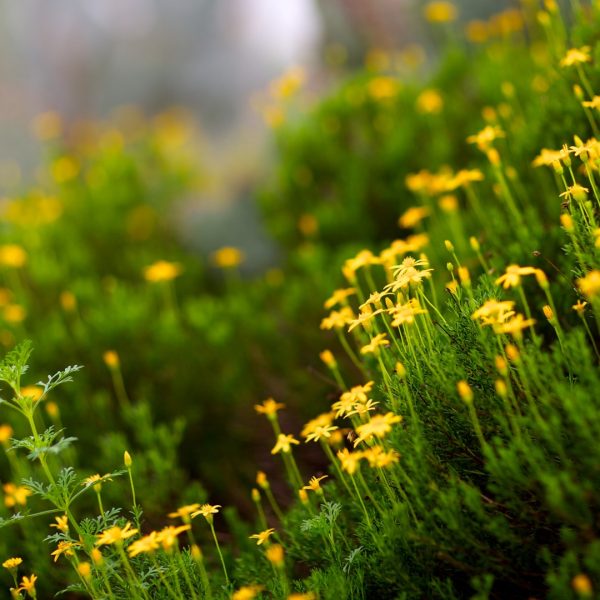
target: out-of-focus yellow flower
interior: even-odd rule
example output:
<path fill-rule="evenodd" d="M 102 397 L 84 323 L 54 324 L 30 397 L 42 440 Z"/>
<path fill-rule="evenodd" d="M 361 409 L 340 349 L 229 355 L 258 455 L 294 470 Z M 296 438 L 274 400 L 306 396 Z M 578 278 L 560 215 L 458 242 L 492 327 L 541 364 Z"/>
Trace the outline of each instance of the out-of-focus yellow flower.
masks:
<path fill-rule="evenodd" d="M 55 517 L 56 524 L 55 522 L 49 526 L 59 530 L 66 533 L 69 529 L 68 520 L 67 514 Z"/>
<path fill-rule="evenodd" d="M 267 398 L 262 404 L 258 404 L 254 406 L 257 413 L 267 415 L 265 416 L 271 417 L 275 415 L 281 409 L 285 408 L 285 404 L 276 402 L 273 398 Z"/>
<path fill-rule="evenodd" d="M 361 442 L 369 440 L 373 437 L 382 438 L 386 436 L 391 430 L 391 426 L 402 421 L 402 417 L 391 412 L 389 412 L 384 415 L 374 415 L 368 422 L 357 427 L 355 432 L 359 435 L 354 442 L 355 447 Z"/>
<path fill-rule="evenodd" d="M 417 97 L 416 104 L 417 111 L 423 114 L 437 114 L 442 111 L 444 104 L 443 98 L 439 91 L 434 89 L 426 89 Z"/>
<path fill-rule="evenodd" d="M 384 101 L 392 99 L 396 97 L 400 89 L 400 82 L 396 79 L 386 76 L 380 76 L 372 79 L 368 82 L 367 87 L 369 95 L 375 100 L 380 101 Z"/>
<path fill-rule="evenodd" d="M 468 383 L 464 380 L 460 380 L 457 384 L 457 390 L 460 397 L 464 402 L 468 404 L 472 403 L 473 399 L 473 392 L 471 388 Z"/>
<path fill-rule="evenodd" d="M 537 270 L 533 267 L 521 267 L 518 265 L 509 265 L 506 270 L 505 274 L 504 274 L 495 280 L 496 285 L 502 285 L 503 289 L 507 289 L 520 286 L 522 276 L 531 275 L 535 275 Z"/>
<path fill-rule="evenodd" d="M 10 482 L 3 485 L 4 497 L 4 503 L 7 508 L 12 508 L 18 505 L 25 506 L 27 502 L 27 499 L 32 493 L 26 486 L 18 486 Z"/>
<path fill-rule="evenodd" d="M 322 319 L 320 328 L 325 330 L 338 329 L 342 329 L 347 324 L 352 322 L 354 318 L 354 313 L 350 307 L 344 307 L 337 311 L 332 311 L 328 317 Z"/>
<path fill-rule="evenodd" d="M 13 429 L 10 425 L 6 424 L 2 424 L 0 427 L 0 444 L 7 445 L 13 434 Z"/>
<path fill-rule="evenodd" d="M 271 451 L 271 454 L 276 454 L 280 452 L 287 454 L 291 452 L 291 444 L 297 445 L 301 443 L 291 434 L 279 434 L 275 445 Z"/>
<path fill-rule="evenodd" d="M 178 263 L 161 260 L 146 267 L 143 272 L 146 280 L 150 282 L 155 283 L 172 280 L 177 277 L 182 273 L 182 266 Z"/>
<path fill-rule="evenodd" d="M 80 562 L 77 566 L 77 570 L 80 576 L 87 580 L 89 580 L 91 576 L 91 566 L 89 562 L 85 561 L 84 562 Z"/>
<path fill-rule="evenodd" d="M 240 265 L 245 259 L 244 253 L 239 248 L 227 246 L 228 247 L 223 247 L 214 252 L 211 257 L 213 264 L 224 269 L 234 268 Z"/>
<path fill-rule="evenodd" d="M 254 600 L 259 593 L 264 589 L 264 586 L 255 584 L 256 585 L 252 585 L 244 586 L 235 591 L 232 596 L 232 600 Z"/>
<path fill-rule="evenodd" d="M 363 453 L 359 451 L 350 452 L 347 448 L 338 451 L 337 456 L 340 461 L 342 469 L 351 475 L 355 473 L 359 467 L 360 461 L 363 457 Z"/>
<path fill-rule="evenodd" d="M 445 1 L 437 1 L 435 2 L 431 2 L 426 5 L 424 11 L 425 18 L 430 22 L 435 23 L 444 23 L 456 20 L 457 16 L 457 9 L 453 3 Z"/>
<path fill-rule="evenodd" d="M 176 545 L 178 536 L 182 533 L 191 529 L 191 525 L 188 523 L 177 527 L 173 526 L 165 526 L 160 532 L 156 533 L 156 541 L 161 545 L 164 550 L 168 551 Z"/>
<path fill-rule="evenodd" d="M 381 333 L 383 334 L 378 334 L 370 340 L 371 341 L 360 349 L 361 354 L 367 354 L 371 353 L 376 354 L 378 353 L 381 346 L 389 346 L 390 343 L 385 333 Z"/>
<path fill-rule="evenodd" d="M 22 558 L 18 557 L 13 557 L 15 558 L 10 558 L 6 560 L 2 563 L 2 566 L 6 569 L 10 570 L 14 570 L 23 562 Z"/>
<path fill-rule="evenodd" d="M 497 139 L 506 137 L 504 131 L 498 126 L 487 125 L 486 127 L 476 134 L 467 137 L 467 143 L 476 144 L 479 149 L 484 152 L 488 151 L 495 140 Z"/>
<path fill-rule="evenodd" d="M 443 212 L 450 213 L 456 212 L 458 210 L 459 206 L 458 198 L 452 194 L 447 194 L 438 199 L 438 205 Z"/>
<path fill-rule="evenodd" d="M 313 592 L 305 592 L 303 593 L 293 593 L 289 595 L 288 595 L 286 600 L 316 600 L 317 598 L 316 594 Z"/>
<path fill-rule="evenodd" d="M 65 312 L 73 312 L 77 307 L 77 300 L 74 294 L 67 290 L 62 292 L 61 293 L 59 299 L 61 306 Z"/>
<path fill-rule="evenodd" d="M 59 184 L 68 182 L 76 177 L 79 172 L 79 167 L 73 158 L 67 156 L 63 156 L 56 159 L 51 166 L 51 174 L 54 180 Z"/>
<path fill-rule="evenodd" d="M 13 324 L 17 324 L 22 322 L 26 317 L 26 311 L 24 307 L 20 305 L 16 304 L 9 304 L 3 308 L 3 314 L 4 320 L 8 323 Z"/>
<path fill-rule="evenodd" d="M 302 430 L 300 435 L 305 438 L 320 428 L 329 426 L 333 423 L 334 415 L 331 411 L 327 413 L 324 413 L 316 417 L 305 424 Z"/>
<path fill-rule="evenodd" d="M 117 352 L 113 350 L 108 350 L 103 353 L 103 360 L 106 365 L 109 369 L 117 369 L 120 365 L 120 360 L 119 356 Z"/>
<path fill-rule="evenodd" d="M 412 207 L 406 210 L 399 219 L 399 225 L 404 228 L 413 228 L 418 224 L 426 217 L 430 214 L 431 210 L 427 207 L 423 206 L 424 207 Z"/>
<path fill-rule="evenodd" d="M 467 38 L 470 42 L 478 44 L 482 44 L 488 40 L 490 33 L 488 25 L 485 21 L 479 20 L 474 20 L 469 22 L 466 26 L 465 30 Z"/>
<path fill-rule="evenodd" d="M 334 291 L 331 297 L 327 299 L 323 306 L 327 309 L 330 309 L 334 306 L 338 304 L 345 304 L 347 298 L 355 294 L 356 292 L 356 288 L 352 287 L 350 288 L 338 289 Z"/>
<path fill-rule="evenodd" d="M 582 105 L 587 108 L 591 108 L 596 110 L 600 110 L 600 97 L 599 95 L 595 95 L 591 101 L 584 101 L 583 100 Z"/>
<path fill-rule="evenodd" d="M 283 547 L 279 544 L 273 544 L 267 548 L 265 553 L 268 560 L 276 567 L 282 567 L 284 564 L 284 552 Z"/>
<path fill-rule="evenodd" d="M 600 292 L 600 270 L 592 270 L 583 277 L 577 280 L 577 284 L 581 292 L 589 299 L 593 299 L 597 297 Z"/>
<path fill-rule="evenodd" d="M 510 334 L 518 340 L 522 335 L 523 330 L 533 326 L 537 322 L 533 319 L 526 319 L 522 314 L 518 313 L 503 323 L 498 323 L 494 324 L 494 331 L 499 334 Z"/>
<path fill-rule="evenodd" d="M 583 47 L 569 49 L 566 54 L 560 62 L 560 67 L 569 67 L 582 64 L 591 61 L 591 46 L 581 46 Z"/>
<path fill-rule="evenodd" d="M 219 509 L 221 508 L 221 505 L 217 505 L 203 504 L 197 512 L 192 513 L 191 517 L 194 518 L 198 516 L 198 515 L 202 515 L 209 523 L 212 523 L 213 517 L 212 515 L 219 513 Z"/>
<path fill-rule="evenodd" d="M 282 100 L 288 99 L 296 94 L 302 87 L 306 80 L 306 72 L 302 67 L 296 66 L 286 71 L 281 77 L 270 84 L 270 93 L 276 98 Z"/>
<path fill-rule="evenodd" d="M 592 583 L 590 579 L 587 575 L 581 573 L 572 578 L 571 584 L 576 593 L 584 597 L 592 597 L 593 593 L 593 587 Z"/>
<path fill-rule="evenodd" d="M 12 268 L 20 268 L 24 266 L 27 261 L 27 252 L 20 246 L 16 244 L 7 244 L 0 246 L 0 265 Z"/>
<path fill-rule="evenodd" d="M 191 514 L 199 510 L 201 505 L 197 503 L 192 503 L 194 504 L 187 505 L 180 507 L 175 511 L 168 514 L 168 518 L 181 518 L 184 522 L 190 518 Z"/>
<path fill-rule="evenodd" d="M 298 221 L 298 229 L 304 236 L 309 237 L 314 235 L 318 231 L 319 225 L 318 221 L 315 216 L 309 213 L 304 213 L 306 214 L 301 215 Z"/>
<path fill-rule="evenodd" d="M 322 362 L 329 368 L 334 368 L 338 365 L 334 355 L 330 350 L 327 349 L 319 353 L 319 356 Z"/>

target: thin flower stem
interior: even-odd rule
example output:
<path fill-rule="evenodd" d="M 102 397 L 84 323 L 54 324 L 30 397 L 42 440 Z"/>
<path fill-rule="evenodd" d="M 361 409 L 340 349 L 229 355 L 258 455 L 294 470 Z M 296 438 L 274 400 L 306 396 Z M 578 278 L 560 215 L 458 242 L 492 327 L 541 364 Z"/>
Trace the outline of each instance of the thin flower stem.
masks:
<path fill-rule="evenodd" d="M 215 544 L 220 560 L 224 574 L 227 585 L 229 585 L 230 580 L 229 579 L 224 559 L 216 534 L 213 523 L 209 521 L 209 524 L 211 531 Z"/>

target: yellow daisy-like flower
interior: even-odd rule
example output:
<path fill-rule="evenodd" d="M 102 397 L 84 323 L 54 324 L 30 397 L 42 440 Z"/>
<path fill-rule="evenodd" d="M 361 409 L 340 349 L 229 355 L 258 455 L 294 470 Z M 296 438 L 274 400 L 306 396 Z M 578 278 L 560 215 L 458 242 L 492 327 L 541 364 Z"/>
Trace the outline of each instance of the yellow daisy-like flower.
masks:
<path fill-rule="evenodd" d="M 149 534 L 131 543 L 127 550 L 130 557 L 134 557 L 145 552 L 147 554 L 152 553 L 159 548 L 159 543 L 157 537 L 157 533 L 154 531 Z"/>
<path fill-rule="evenodd" d="M 591 61 L 591 46 L 581 46 L 583 47 L 569 49 L 566 54 L 560 62 L 560 67 L 569 67 L 582 64 Z"/>
<path fill-rule="evenodd" d="M 443 98 L 438 90 L 430 89 L 426 89 L 417 97 L 416 104 L 417 111 L 423 114 L 437 114 L 442 111 L 444 104 Z"/>
<path fill-rule="evenodd" d="M 405 211 L 399 219 L 398 223 L 401 227 L 406 229 L 413 228 L 421 222 L 425 218 L 431 213 L 431 209 L 428 207 L 411 207 Z"/>
<path fill-rule="evenodd" d="M 496 285 L 502 285 L 503 289 L 508 289 L 512 287 L 518 287 L 521 283 L 521 276 L 532 275 L 536 275 L 536 269 L 533 267 L 522 267 L 513 264 L 508 266 L 505 273 L 495 281 Z"/>
<path fill-rule="evenodd" d="M 411 325 L 413 324 L 417 315 L 429 313 L 426 309 L 422 308 L 417 298 L 411 298 L 406 304 L 399 304 L 390 308 L 388 311 L 393 320 L 391 324 L 394 327 L 399 327 L 406 324 Z"/>
<path fill-rule="evenodd" d="M 600 270 L 592 270 L 583 277 L 577 280 L 577 284 L 581 292 L 589 299 L 595 298 L 600 292 Z"/>
<path fill-rule="evenodd" d="M 316 594 L 312 592 L 306 592 L 304 593 L 293 593 L 289 595 L 288 595 L 286 600 L 316 600 L 317 598 Z"/>
<path fill-rule="evenodd" d="M 230 269 L 239 266 L 245 259 L 244 253 L 238 248 L 227 246 L 217 250 L 211 255 L 211 259 L 214 265 L 223 269 Z"/>
<path fill-rule="evenodd" d="M 600 110 L 600 97 L 599 95 L 595 95 L 591 101 L 583 101 L 582 104 L 584 107 L 593 109 Z"/>
<path fill-rule="evenodd" d="M 533 160 L 532 164 L 534 167 L 545 166 L 552 166 L 556 163 L 559 163 L 569 157 L 570 151 L 566 145 L 559 150 L 554 150 L 543 148 L 538 156 Z"/>
<path fill-rule="evenodd" d="M 144 274 L 144 278 L 149 282 L 156 283 L 173 280 L 182 273 L 182 268 L 180 264 L 161 260 L 145 268 L 143 272 Z"/>
<path fill-rule="evenodd" d="M 521 336 L 523 330 L 532 326 L 537 322 L 533 319 L 526 319 L 522 314 L 518 313 L 509 320 L 503 323 L 498 323 L 494 325 L 494 331 L 499 334 L 510 334 L 517 338 Z"/>
<path fill-rule="evenodd" d="M 254 406 L 257 413 L 265 415 L 269 417 L 273 416 L 281 409 L 285 408 L 285 404 L 276 402 L 273 398 L 269 398 L 264 400 L 262 404 L 258 404 Z"/>
<path fill-rule="evenodd" d="M 270 536 L 276 531 L 273 527 L 253 535 L 249 536 L 250 539 L 257 539 L 256 544 L 261 545 L 269 540 Z"/>
<path fill-rule="evenodd" d="M 356 293 L 356 289 L 353 287 L 348 288 L 340 289 L 334 291 L 330 298 L 324 303 L 324 308 L 328 309 L 328 310 L 335 306 L 335 305 L 343 303 L 348 297 L 353 295 Z"/>
<path fill-rule="evenodd" d="M 57 562 L 58 558 L 64 554 L 67 558 L 75 555 L 74 549 L 81 546 L 79 543 L 70 541 L 59 541 L 58 544 L 57 549 L 50 555 L 54 557 L 54 562 Z"/>
<path fill-rule="evenodd" d="M 322 493 L 322 489 L 320 483 L 324 479 L 329 476 L 325 475 L 320 477 L 313 476 L 309 481 L 308 485 L 303 486 L 303 490 L 312 491 L 318 493 Z"/>
<path fill-rule="evenodd" d="M 300 435 L 305 438 L 312 433 L 314 433 L 318 428 L 325 427 L 331 425 L 335 416 L 332 412 L 327 412 L 329 413 L 324 413 L 316 417 L 305 424 L 302 430 Z"/>
<path fill-rule="evenodd" d="M 374 415 L 370 420 L 370 421 L 357 427 L 355 432 L 359 435 L 354 442 L 355 447 L 362 442 L 370 439 L 373 437 L 383 438 L 390 432 L 392 428 L 391 426 L 402 421 L 402 417 L 391 412 L 389 412 L 384 415 Z"/>
<path fill-rule="evenodd" d="M 383 309 L 379 309 L 374 311 L 372 309 L 369 305 L 364 305 L 358 317 L 352 320 L 348 329 L 348 332 L 350 332 L 354 329 L 359 326 L 363 326 L 365 329 L 369 329 L 371 320 L 377 315 L 383 312 Z"/>
<path fill-rule="evenodd" d="M 392 450 L 385 452 L 381 446 L 374 446 L 364 451 L 363 452 L 363 456 L 368 461 L 370 466 L 374 468 L 385 468 L 399 461 L 400 455 Z"/>
<path fill-rule="evenodd" d="M 192 503 L 194 504 L 187 505 L 180 507 L 175 511 L 167 514 L 169 518 L 180 518 L 183 520 L 189 519 L 191 515 L 199 510 L 201 505 L 198 503 Z"/>
<path fill-rule="evenodd" d="M 69 531 L 68 517 L 65 513 L 65 515 L 55 517 L 56 523 L 51 524 L 50 527 L 56 528 L 56 529 L 65 533 Z"/>
<path fill-rule="evenodd" d="M 352 322 L 354 318 L 354 313 L 350 307 L 344 307 L 337 311 L 332 311 L 328 317 L 324 318 L 321 322 L 320 328 L 326 330 L 337 329 L 341 329 L 347 324 Z"/>
<path fill-rule="evenodd" d="M 267 548 L 265 553 L 267 558 L 274 566 L 278 567 L 282 567 L 284 564 L 284 552 L 283 547 L 279 544 L 273 544 Z"/>
<path fill-rule="evenodd" d="M 485 128 L 476 134 L 467 137 L 467 142 L 471 144 L 476 144 L 479 150 L 484 151 L 484 152 L 491 148 L 493 142 L 497 139 L 506 137 L 504 131 L 498 126 L 487 125 Z"/>
<path fill-rule="evenodd" d="M 221 505 L 217 505 L 203 504 L 200 509 L 192 513 L 191 517 L 194 518 L 201 514 L 208 522 L 212 521 L 212 515 L 219 513 L 219 509 L 221 508 Z"/>
<path fill-rule="evenodd" d="M 301 443 L 291 434 L 284 434 L 280 433 L 278 436 L 277 441 L 270 453 L 274 455 L 280 452 L 286 453 L 286 454 L 291 452 L 291 444 L 297 445 Z"/>
<path fill-rule="evenodd" d="M 96 546 L 109 545 L 120 543 L 129 538 L 135 535 L 138 531 L 137 529 L 131 527 L 131 523 L 128 522 L 124 527 L 114 526 L 107 529 L 97 536 Z"/>
<path fill-rule="evenodd" d="M 337 456 L 340 461 L 342 469 L 351 475 L 355 473 L 359 466 L 360 461 L 363 457 L 363 453 L 358 451 L 351 452 L 345 448 L 342 450 L 338 451 Z"/>
<path fill-rule="evenodd" d="M 23 562 L 22 558 L 18 557 L 13 557 L 15 558 L 10 558 L 4 561 L 2 564 L 3 567 L 8 570 L 13 570 L 17 568 Z"/>
<path fill-rule="evenodd" d="M 386 76 L 379 76 L 381 77 L 376 77 L 370 80 L 367 85 L 367 89 L 369 94 L 374 100 L 381 101 L 389 100 L 395 98 L 400 89 L 400 82 L 394 78 Z"/>
<path fill-rule="evenodd" d="M 35 583 L 37 579 L 36 575 L 32 574 L 30 577 L 24 576 L 23 577 L 20 585 L 17 589 L 17 591 L 24 591 L 30 595 L 30 596 L 35 597 Z"/>
<path fill-rule="evenodd" d="M 172 526 L 168 526 L 164 527 L 161 531 L 156 534 L 156 541 L 160 543 L 164 550 L 168 550 L 174 546 L 177 541 L 177 537 L 182 533 L 191 529 L 191 524 L 186 524 L 176 527 Z"/>
<path fill-rule="evenodd" d="M 580 315 L 582 315 L 585 311 L 586 307 L 588 303 L 587 302 L 583 302 L 579 299 L 576 304 L 572 306 L 572 309 L 578 313 Z"/>
<path fill-rule="evenodd" d="M 360 349 L 361 354 L 378 353 L 380 347 L 389 346 L 390 342 L 387 338 L 387 334 L 383 333 L 377 335 L 371 339 L 369 343 L 364 346 Z"/>
<path fill-rule="evenodd" d="M 325 426 L 319 426 L 315 427 L 313 431 L 306 436 L 306 442 L 314 441 L 317 442 L 323 438 L 327 439 L 331 437 L 332 432 L 338 429 L 338 426 L 327 425 Z"/>

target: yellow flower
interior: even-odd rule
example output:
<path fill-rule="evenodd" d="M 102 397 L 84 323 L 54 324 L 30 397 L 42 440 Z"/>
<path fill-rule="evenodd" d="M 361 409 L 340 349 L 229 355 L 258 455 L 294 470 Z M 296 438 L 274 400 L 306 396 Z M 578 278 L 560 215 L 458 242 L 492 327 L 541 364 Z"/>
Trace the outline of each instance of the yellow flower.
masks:
<path fill-rule="evenodd" d="M 321 322 L 320 328 L 325 330 L 340 329 L 350 322 L 354 319 L 354 313 L 350 307 L 344 307 L 337 311 L 332 311 L 328 317 L 324 318 Z"/>
<path fill-rule="evenodd" d="M 584 107 L 591 108 L 598 110 L 600 110 L 600 96 L 596 95 L 595 95 L 591 101 L 583 101 L 582 104 Z"/>
<path fill-rule="evenodd" d="M 266 542 L 268 542 L 270 536 L 276 531 L 273 527 L 269 529 L 265 530 L 256 534 L 249 536 L 250 539 L 257 539 L 256 544 L 261 545 Z"/>
<path fill-rule="evenodd" d="M 367 384 L 352 387 L 349 391 L 342 393 L 339 400 L 332 405 L 332 410 L 336 411 L 335 417 L 347 416 L 349 412 L 353 410 L 357 404 L 366 404 L 369 400 L 367 395 L 371 390 L 374 384 L 373 380 L 366 383 Z"/>
<path fill-rule="evenodd" d="M 418 97 L 416 103 L 417 111 L 423 114 L 437 114 L 441 112 L 444 104 L 443 99 L 439 91 L 432 89 L 425 89 Z"/>
<path fill-rule="evenodd" d="M 435 2 L 431 2 L 425 6 L 424 13 L 425 17 L 429 22 L 436 23 L 444 23 L 456 20 L 457 16 L 457 9 L 453 3 L 445 1 L 437 1 Z"/>
<path fill-rule="evenodd" d="M 467 169 L 458 171 L 448 184 L 448 191 L 454 190 L 460 187 L 468 187 L 471 183 L 485 180 L 484 174 L 480 170 L 476 169 L 466 170 Z"/>
<path fill-rule="evenodd" d="M 37 579 L 36 575 L 32 574 L 31 577 L 23 576 L 21 584 L 17 589 L 17 591 L 23 591 L 27 592 L 30 596 L 35 597 L 35 583 Z"/>
<path fill-rule="evenodd" d="M 372 78 L 367 85 L 368 93 L 374 100 L 381 101 L 392 99 L 398 94 L 400 87 L 400 82 L 396 79 L 385 76 Z"/>
<path fill-rule="evenodd" d="M 293 593 L 289 595 L 288 595 L 286 600 L 316 600 L 317 598 L 316 594 L 312 592 L 307 592 L 305 593 Z"/>
<path fill-rule="evenodd" d="M 3 310 L 3 314 L 4 318 L 8 323 L 15 324 L 22 322 L 26 316 L 26 310 L 21 305 L 15 304 L 10 304 L 5 306 Z"/>
<path fill-rule="evenodd" d="M 592 583 L 590 579 L 587 575 L 583 574 L 578 574 L 572 579 L 571 584 L 576 593 L 581 596 L 588 597 L 592 597 L 593 593 L 593 588 Z"/>
<path fill-rule="evenodd" d="M 569 150 L 565 144 L 562 149 L 558 150 L 554 150 L 543 148 L 538 156 L 534 160 L 531 164 L 535 167 L 544 166 L 553 166 L 555 163 L 560 162 L 569 157 Z"/>
<path fill-rule="evenodd" d="M 390 308 L 388 312 L 393 318 L 391 325 L 394 327 L 399 327 L 402 325 L 406 324 L 410 325 L 414 323 L 415 317 L 420 314 L 428 314 L 427 310 L 422 308 L 417 298 L 411 298 L 405 305 L 399 304 Z"/>
<path fill-rule="evenodd" d="M 338 426 L 327 425 L 325 426 L 319 426 L 315 427 L 313 431 L 306 436 L 306 442 L 314 441 L 316 442 L 323 438 L 327 439 L 331 437 L 332 432 L 338 429 Z"/>
<path fill-rule="evenodd" d="M 320 477 L 313 476 L 309 481 L 308 485 L 303 486 L 302 490 L 303 489 L 307 491 L 312 491 L 318 493 L 322 493 L 322 489 L 320 483 L 320 481 L 328 477 L 329 476 L 325 475 Z"/>
<path fill-rule="evenodd" d="M 223 269 L 234 268 L 240 265 L 244 261 L 245 257 L 242 251 L 237 248 L 226 246 L 228 247 L 223 247 L 217 250 L 211 255 L 211 259 L 214 265 Z"/>
<path fill-rule="evenodd" d="M 379 352 L 379 347 L 383 346 L 384 347 L 389 345 L 390 343 L 387 338 L 387 334 L 383 333 L 377 335 L 371 339 L 369 343 L 360 349 L 361 354 L 366 354 L 373 353 L 375 354 Z"/>
<path fill-rule="evenodd" d="M 264 588 L 265 586 L 253 584 L 255 585 L 244 586 L 235 591 L 232 596 L 232 600 L 253 600 Z"/>
<path fill-rule="evenodd" d="M 110 527 L 97 536 L 96 546 L 109 545 L 119 543 L 135 535 L 139 531 L 136 529 L 132 529 L 129 521 L 123 528 L 116 526 Z"/>
<path fill-rule="evenodd" d="M 113 350 L 109 350 L 103 353 L 103 360 L 106 365 L 109 369 L 117 369 L 120 365 L 120 360 L 119 356 L 117 352 Z"/>
<path fill-rule="evenodd" d="M 262 471 L 258 471 L 256 477 L 256 481 L 257 485 L 263 489 L 268 489 L 270 486 L 266 473 Z"/>
<path fill-rule="evenodd" d="M 54 562 L 57 562 L 58 558 L 63 554 L 67 557 L 70 557 L 75 555 L 74 549 L 80 546 L 80 544 L 76 542 L 68 541 L 59 541 L 58 544 L 57 549 L 50 555 L 54 557 Z"/>
<path fill-rule="evenodd" d="M 581 292 L 589 299 L 595 298 L 600 292 L 600 270 L 592 270 L 583 277 L 577 280 L 577 284 Z"/>
<path fill-rule="evenodd" d="M 302 67 L 296 66 L 286 71 L 282 76 L 270 84 L 270 91 L 273 96 L 278 99 L 287 99 L 293 96 L 300 90 L 306 79 L 306 72 Z"/>
<path fill-rule="evenodd" d="M 428 261 L 422 258 L 418 259 L 411 257 L 407 257 L 398 265 L 393 267 L 394 275 L 394 281 L 385 286 L 384 290 L 394 293 L 412 284 L 420 284 L 422 280 L 430 277 L 433 269 L 422 269 L 420 270 L 416 267 L 424 267 L 429 265 Z"/>
<path fill-rule="evenodd" d="M 330 350 L 327 349 L 319 353 L 319 357 L 324 364 L 331 369 L 335 368 L 337 366 L 337 362 L 333 354 Z"/>
<path fill-rule="evenodd" d="M 452 194 L 447 194 L 438 199 L 438 205 L 443 212 L 450 213 L 458 211 L 459 205 L 458 198 Z"/>
<path fill-rule="evenodd" d="M 278 410 L 285 408 L 285 404 L 276 402 L 273 398 L 269 398 L 264 400 L 262 404 L 258 404 L 254 406 L 257 413 L 267 415 L 265 416 L 271 417 L 275 415 Z"/>
<path fill-rule="evenodd" d="M 572 309 L 576 311 L 579 315 L 583 314 L 588 303 L 587 302 L 583 302 L 579 299 L 576 304 L 572 306 Z"/>
<path fill-rule="evenodd" d="M 347 298 L 352 295 L 356 294 L 356 289 L 352 287 L 348 288 L 335 290 L 330 298 L 324 303 L 324 307 L 329 310 L 338 304 L 344 303 Z"/>
<path fill-rule="evenodd" d="M 201 514 L 210 524 L 213 518 L 212 515 L 219 513 L 219 508 L 221 508 L 221 505 L 217 505 L 203 504 L 197 512 L 192 513 L 191 517 L 194 518 Z"/>
<path fill-rule="evenodd" d="M 284 434 L 280 433 L 278 436 L 277 441 L 275 445 L 271 451 L 271 454 L 276 454 L 280 452 L 286 453 L 286 454 L 291 452 L 291 445 L 293 444 L 297 445 L 301 443 L 294 438 L 293 434 Z"/>
<path fill-rule="evenodd" d="M 80 575 L 85 579 L 89 579 L 91 575 L 91 566 L 89 562 L 82 562 L 77 565 L 77 570 L 79 574 Z"/>
<path fill-rule="evenodd" d="M 302 430 L 300 435 L 305 438 L 320 428 L 329 426 L 333 421 L 334 417 L 334 413 L 328 412 L 330 413 L 324 413 L 311 420 L 305 424 Z"/>
<path fill-rule="evenodd" d="M 460 397 L 464 402 L 468 404 L 473 401 L 473 392 L 470 386 L 465 380 L 461 380 L 456 385 L 458 393 Z"/>
<path fill-rule="evenodd" d="M 6 560 L 2 563 L 2 565 L 5 569 L 12 570 L 16 569 L 23 562 L 22 558 L 18 557 L 13 557 L 15 558 L 10 558 Z"/>
<path fill-rule="evenodd" d="M 4 500 L 5 506 L 8 508 L 12 508 L 18 505 L 25 506 L 28 498 L 32 493 L 26 486 L 18 486 L 13 483 L 7 483 L 3 485 L 3 490 L 5 495 Z"/>
<path fill-rule="evenodd" d="M 391 426 L 402 421 L 402 417 L 391 412 L 389 412 L 384 415 L 374 415 L 368 422 L 357 427 L 356 432 L 358 436 L 354 443 L 355 447 L 363 441 L 369 440 L 374 436 L 380 438 L 385 437 L 391 430 Z"/>
<path fill-rule="evenodd" d="M 65 513 L 65 515 L 55 517 L 56 523 L 51 524 L 50 527 L 56 528 L 56 529 L 65 533 L 69 531 L 68 517 Z"/>
<path fill-rule="evenodd" d="M 509 320 L 503 323 L 498 323 L 494 325 L 494 331 L 499 334 L 512 334 L 515 338 L 519 338 L 522 334 L 523 330 L 534 325 L 536 321 L 533 319 L 525 319 L 522 314 L 518 313 Z"/>
<path fill-rule="evenodd" d="M 201 505 L 197 503 L 192 503 L 194 504 L 187 505 L 180 507 L 174 512 L 169 513 L 168 516 L 170 518 L 180 518 L 185 521 L 191 516 L 191 514 L 199 510 Z"/>
<path fill-rule="evenodd" d="M 0 265 L 12 268 L 21 268 L 27 261 L 27 253 L 21 246 L 14 244 L 0 245 Z"/>
<path fill-rule="evenodd" d="M 566 191 L 558 195 L 568 200 L 573 198 L 576 200 L 583 201 L 587 198 L 587 194 L 590 190 L 578 184 L 574 184 L 574 185 L 567 187 Z"/>
<path fill-rule="evenodd" d="M 350 323 L 348 330 L 349 333 L 354 329 L 360 325 L 362 325 L 366 330 L 370 329 L 370 323 L 373 318 L 377 315 L 384 311 L 380 309 L 373 311 L 369 305 L 363 305 L 363 306 L 357 318 L 353 319 Z"/>
<path fill-rule="evenodd" d="M 399 222 L 400 227 L 407 229 L 409 228 L 413 228 L 421 222 L 424 218 L 428 216 L 431 212 L 430 208 L 426 207 L 411 207 L 405 211 L 399 219 L 398 224 Z"/>
<path fill-rule="evenodd" d="M 530 275 L 535 275 L 536 271 L 535 267 L 521 267 L 518 265 L 509 265 L 506 270 L 505 274 L 495 280 L 496 285 L 502 285 L 504 289 L 508 289 L 512 287 L 518 287 L 521 282 L 521 276 Z"/>
<path fill-rule="evenodd" d="M 13 434 L 13 430 L 11 426 L 7 424 L 2 424 L 0 427 L 0 444 L 5 445 L 9 442 Z"/>
<path fill-rule="evenodd" d="M 77 299 L 75 295 L 67 290 L 60 293 L 59 299 L 61 306 L 65 312 L 72 312 L 76 309 L 77 305 Z"/>
<path fill-rule="evenodd" d="M 340 461 L 342 469 L 352 475 L 355 473 L 359 465 L 360 461 L 363 457 L 363 453 L 358 451 L 352 452 L 345 448 L 342 450 L 338 451 L 337 456 Z"/>
<path fill-rule="evenodd" d="M 580 48 L 573 48 L 568 50 L 566 54 L 560 62 L 560 67 L 570 67 L 575 65 L 579 65 L 591 61 L 591 46 L 584 46 Z"/>
<path fill-rule="evenodd" d="M 399 461 L 400 455 L 393 450 L 385 452 L 381 446 L 373 446 L 363 452 L 363 457 L 368 461 L 370 466 L 374 468 L 385 468 Z"/>
<path fill-rule="evenodd" d="M 177 277 L 182 273 L 182 268 L 180 264 L 162 260 L 144 268 L 144 278 L 149 282 L 155 283 L 172 280 Z"/>
<path fill-rule="evenodd" d="M 491 148 L 492 143 L 497 139 L 506 137 L 504 131 L 498 126 L 487 125 L 485 128 L 476 134 L 472 135 L 467 138 L 467 143 L 476 144 L 479 149 L 484 152 Z"/>
<path fill-rule="evenodd" d="M 157 537 L 157 533 L 153 531 L 149 534 L 131 543 L 127 550 L 130 557 L 134 557 L 142 553 L 153 553 L 159 547 L 159 543 Z"/>
<path fill-rule="evenodd" d="M 488 300 L 470 316 L 474 320 L 480 319 L 486 324 L 491 324 L 497 322 L 502 322 L 507 314 L 510 316 L 514 313 L 513 309 L 515 304 L 513 301 L 506 301 Z"/>
<path fill-rule="evenodd" d="M 178 535 L 182 533 L 191 529 L 191 524 L 186 524 L 176 527 L 172 526 L 168 526 L 164 527 L 161 531 L 156 534 L 156 541 L 160 543 L 164 550 L 168 550 L 176 544 Z M 152 543 L 149 540 L 148 544 Z"/>
<path fill-rule="evenodd" d="M 284 552 L 283 547 L 279 544 L 273 544 L 267 548 L 265 553 L 267 558 L 274 566 L 278 567 L 282 567 L 284 563 Z"/>

